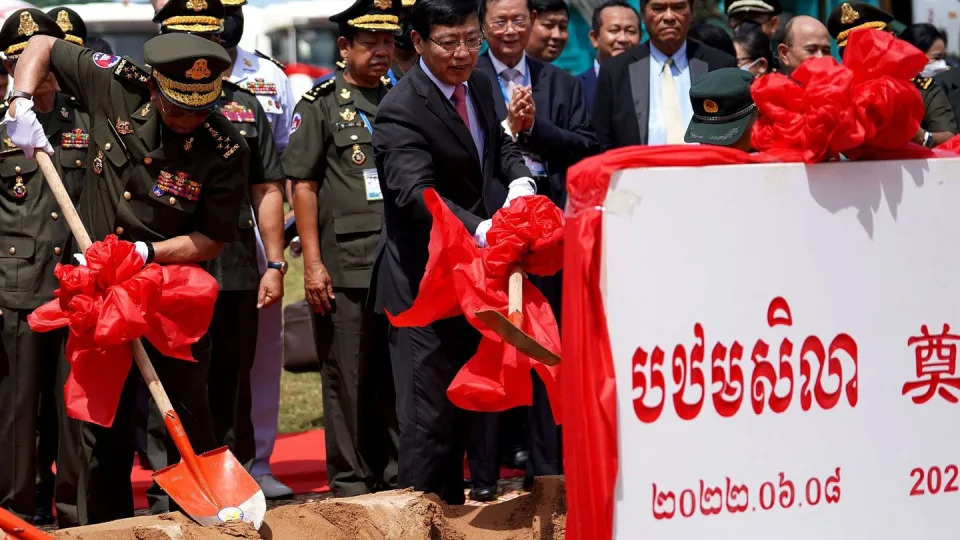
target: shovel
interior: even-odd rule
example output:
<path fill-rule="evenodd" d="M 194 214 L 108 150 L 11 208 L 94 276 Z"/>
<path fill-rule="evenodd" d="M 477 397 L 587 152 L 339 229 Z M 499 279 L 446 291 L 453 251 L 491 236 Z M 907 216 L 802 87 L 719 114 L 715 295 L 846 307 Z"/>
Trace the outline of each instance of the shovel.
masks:
<path fill-rule="evenodd" d="M 551 366 L 559 364 L 561 360 L 560 356 L 550 351 L 521 329 L 523 320 L 522 305 L 522 293 L 523 275 L 519 265 L 513 269 L 509 279 L 509 292 L 508 315 L 504 316 L 500 311 L 491 309 L 476 311 L 475 315 L 489 328 L 524 355 Z"/>
<path fill-rule="evenodd" d="M 4 539 L 25 540 L 52 540 L 53 537 L 38 529 L 6 510 L 0 508 L 0 532 L 4 533 Z"/>
<path fill-rule="evenodd" d="M 265 497 L 259 486 L 228 449 L 224 447 L 198 455 L 194 452 L 179 418 L 173 408 L 140 340 L 132 341 L 134 359 L 164 420 L 167 429 L 181 455 L 181 462 L 153 473 L 153 477 L 160 486 L 189 516 L 202 525 L 209 525 L 230 521 L 246 521 L 259 529 L 266 511 Z M 91 245 L 91 241 L 61 180 L 48 154 L 38 150 L 35 157 L 82 253 Z"/>

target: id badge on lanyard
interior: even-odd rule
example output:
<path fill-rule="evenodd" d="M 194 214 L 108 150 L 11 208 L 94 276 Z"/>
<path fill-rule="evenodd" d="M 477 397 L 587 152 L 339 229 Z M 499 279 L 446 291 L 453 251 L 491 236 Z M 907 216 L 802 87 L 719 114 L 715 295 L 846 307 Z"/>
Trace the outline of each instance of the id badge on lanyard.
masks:
<path fill-rule="evenodd" d="M 366 198 L 367 201 L 376 201 L 383 200 L 383 197 L 379 181 L 378 172 L 376 168 L 363 169 L 363 174 L 365 186 Z M 357 109 L 358 112 L 365 126 L 372 135 L 373 131 L 372 125 L 364 111 Z"/>

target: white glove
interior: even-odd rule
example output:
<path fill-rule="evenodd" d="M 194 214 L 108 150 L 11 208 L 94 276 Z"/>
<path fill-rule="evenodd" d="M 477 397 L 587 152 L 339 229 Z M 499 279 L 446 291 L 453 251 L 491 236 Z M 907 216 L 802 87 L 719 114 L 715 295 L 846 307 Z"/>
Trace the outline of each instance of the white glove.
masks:
<path fill-rule="evenodd" d="M 15 101 L 17 112 L 16 118 L 11 117 L 9 107 L 2 121 L 7 127 L 7 133 L 11 141 L 24 152 L 26 157 L 32 158 L 37 147 L 52 155 L 53 149 L 45 134 L 42 126 L 33 111 L 34 101 L 22 98 Z"/>
<path fill-rule="evenodd" d="M 144 266 L 148 258 L 149 254 L 148 248 L 146 243 L 141 241 L 134 242 L 135 250 L 142 259 Z"/>
<path fill-rule="evenodd" d="M 87 261 L 86 263 L 85 256 L 81 253 L 76 253 L 72 256 L 77 262 L 80 266 L 87 266 Z"/>
<path fill-rule="evenodd" d="M 481 222 L 478 226 L 474 234 L 478 247 L 483 248 L 487 247 L 486 233 L 491 229 L 492 223 L 492 219 L 488 219 Z"/>
<path fill-rule="evenodd" d="M 302 245 L 299 236 L 295 236 L 291 241 L 289 245 L 290 253 L 293 258 L 299 258 L 302 254 Z"/>
<path fill-rule="evenodd" d="M 506 208 L 515 199 L 519 197 L 536 195 L 536 184 L 534 180 L 528 177 L 522 177 L 514 180 L 510 183 L 507 197 L 503 207 Z"/>

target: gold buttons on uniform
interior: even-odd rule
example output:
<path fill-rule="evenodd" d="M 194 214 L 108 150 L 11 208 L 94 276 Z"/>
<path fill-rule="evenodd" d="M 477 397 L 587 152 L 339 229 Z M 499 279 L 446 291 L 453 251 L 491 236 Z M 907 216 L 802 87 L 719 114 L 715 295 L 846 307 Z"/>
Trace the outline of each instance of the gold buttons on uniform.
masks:
<path fill-rule="evenodd" d="M 129 191 L 125 191 L 123 194 L 123 198 L 128 201 L 129 201 L 132 199 L 132 195 Z"/>
<path fill-rule="evenodd" d="M 62 252 L 61 248 L 59 247 L 55 247 L 54 251 L 55 255 L 60 255 Z"/>
<path fill-rule="evenodd" d="M 171 196 L 169 199 L 169 204 L 171 205 L 175 205 L 176 203 L 176 198 Z"/>
<path fill-rule="evenodd" d="M 245 137 L 247 134 L 248 133 L 244 130 L 240 130 L 240 134 Z"/>
<path fill-rule="evenodd" d="M 77 167 L 82 167 L 83 165 L 82 161 L 78 159 L 76 162 L 75 161 Z"/>
<path fill-rule="evenodd" d="M 252 220 L 248 220 L 248 226 L 252 227 L 253 225 L 253 220 L 251 219 Z"/>
<path fill-rule="evenodd" d="M 104 149 L 107 151 L 110 151 L 112 147 L 112 145 L 111 143 L 107 143 L 104 145 Z"/>
<path fill-rule="evenodd" d="M 115 233 L 119 236 L 123 235 L 124 234 L 124 230 L 123 227 L 119 227 L 119 226 L 115 229 Z"/>
<path fill-rule="evenodd" d="M 20 174 L 22 171 L 21 167 L 19 166 L 15 166 L 15 172 L 16 174 Z"/>
<path fill-rule="evenodd" d="M 16 253 L 16 248 L 14 247 L 10 247 L 8 251 L 10 255 L 15 255 Z"/>
<path fill-rule="evenodd" d="M 51 217 L 53 220 L 57 220 L 59 217 L 58 213 L 57 212 L 53 212 L 51 213 Z"/>
<path fill-rule="evenodd" d="M 148 165 L 150 165 L 152 162 L 152 158 L 148 156 L 146 157 L 144 157 L 143 162 Z"/>

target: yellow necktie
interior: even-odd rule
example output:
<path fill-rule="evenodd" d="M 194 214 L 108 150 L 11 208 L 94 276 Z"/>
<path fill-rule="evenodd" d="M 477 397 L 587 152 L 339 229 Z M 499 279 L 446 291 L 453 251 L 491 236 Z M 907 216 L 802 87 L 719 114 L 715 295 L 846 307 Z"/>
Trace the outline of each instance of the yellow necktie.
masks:
<path fill-rule="evenodd" d="M 681 113 L 681 109 L 674 78 L 671 67 L 674 63 L 673 58 L 668 58 L 665 63 L 661 75 L 661 81 L 663 112 L 663 119 L 666 132 L 666 139 L 668 144 L 683 144 L 685 128 Z"/>

